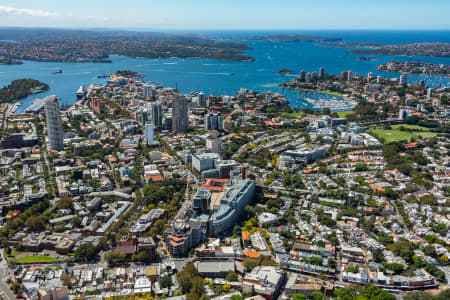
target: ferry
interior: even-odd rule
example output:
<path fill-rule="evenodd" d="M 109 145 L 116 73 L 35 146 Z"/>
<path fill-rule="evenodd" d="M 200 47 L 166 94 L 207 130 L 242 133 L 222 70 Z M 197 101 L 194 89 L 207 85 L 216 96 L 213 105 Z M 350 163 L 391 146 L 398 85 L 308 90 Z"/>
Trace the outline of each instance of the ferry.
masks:
<path fill-rule="evenodd" d="M 77 91 L 76 94 L 78 100 L 82 98 L 86 95 L 87 92 L 85 87 L 82 84 Z"/>

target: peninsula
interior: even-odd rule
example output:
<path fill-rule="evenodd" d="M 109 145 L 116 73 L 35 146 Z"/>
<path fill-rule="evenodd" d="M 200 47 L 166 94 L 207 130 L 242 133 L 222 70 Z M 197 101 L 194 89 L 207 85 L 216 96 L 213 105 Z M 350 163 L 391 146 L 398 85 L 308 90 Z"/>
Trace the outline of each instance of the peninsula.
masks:
<path fill-rule="evenodd" d="M 20 79 L 14 80 L 11 84 L 0 89 L 0 103 L 4 103 L 16 101 L 32 94 L 49 90 L 49 86 L 45 83 L 32 79 Z"/>
<path fill-rule="evenodd" d="M 368 55 L 382 55 L 405 56 L 420 56 L 443 57 L 450 57 L 450 43 L 430 42 L 425 43 L 417 43 L 401 44 L 383 45 L 378 48 L 374 49 L 353 49 L 345 52 L 349 54 Z"/>
<path fill-rule="evenodd" d="M 119 70 L 117 71 L 116 71 L 115 75 L 120 76 L 126 77 L 129 78 L 142 78 L 144 74 L 128 70 Z"/>
<path fill-rule="evenodd" d="M 99 41 L 82 40 L 78 41 L 62 41 L 22 42 L 18 43 L 0 42 L 0 55 L 9 59 L 39 61 L 43 62 L 106 63 L 110 63 L 109 56 L 114 54 L 136 58 L 169 58 L 173 57 L 182 58 L 203 58 L 227 61 L 254 61 L 252 57 L 243 54 L 243 51 L 252 49 L 244 44 L 230 43 L 218 43 L 214 42 L 200 43 L 149 43 L 129 41 Z"/>
<path fill-rule="evenodd" d="M 25 29 L 19 31 L 11 29 L 0 29 L 0 35 L 4 41 L 0 42 L 0 64 L 2 59 L 11 62 L 22 60 L 26 60 L 42 62 L 108 63 L 112 61 L 108 57 L 115 54 L 135 58 L 201 58 L 228 61 L 254 61 L 252 57 L 245 55 L 243 52 L 252 48 L 244 44 L 229 42 L 217 42 L 213 39 L 189 35 L 174 35 L 158 33 L 141 33 L 129 31 L 107 32 L 100 34 L 95 31 L 84 31 Z M 14 42 L 6 39 L 15 35 Z M 37 40 L 34 36 L 42 37 Z"/>
<path fill-rule="evenodd" d="M 371 42 L 340 42 L 338 43 L 318 43 L 318 45 L 323 46 L 329 47 L 348 48 L 357 48 L 364 47 L 362 48 L 380 47 L 381 45 L 382 44 Z"/>
<path fill-rule="evenodd" d="M 387 72 L 403 73 L 412 74 L 432 75 L 441 76 L 450 76 L 450 66 L 441 64 L 430 63 L 418 61 L 414 61 L 404 62 L 393 60 L 387 63 L 378 65 L 376 68 L 376 70 Z"/>
<path fill-rule="evenodd" d="M 236 40 L 255 40 L 275 42 L 325 42 L 340 41 L 341 39 L 342 38 L 334 37 L 311 36 L 307 35 L 271 35 L 267 36 L 252 36 L 248 37 L 234 38 Z"/>

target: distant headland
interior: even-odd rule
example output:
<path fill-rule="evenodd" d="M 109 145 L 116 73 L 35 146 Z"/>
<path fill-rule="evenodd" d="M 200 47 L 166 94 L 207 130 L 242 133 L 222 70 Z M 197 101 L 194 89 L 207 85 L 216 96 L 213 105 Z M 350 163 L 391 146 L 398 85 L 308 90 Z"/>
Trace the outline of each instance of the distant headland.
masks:
<path fill-rule="evenodd" d="M 30 95 L 42 92 L 49 90 L 49 86 L 45 83 L 32 79 L 19 79 L 12 81 L 12 83 L 0 89 L 0 103 L 7 103 L 16 101 L 26 97 Z"/>
<path fill-rule="evenodd" d="M 300 35 L 268 35 L 266 36 L 259 36 L 237 37 L 232 39 L 237 40 L 255 40 L 275 42 L 324 42 L 341 41 L 342 39 L 343 38 L 335 37 L 324 37 L 320 36 Z"/>

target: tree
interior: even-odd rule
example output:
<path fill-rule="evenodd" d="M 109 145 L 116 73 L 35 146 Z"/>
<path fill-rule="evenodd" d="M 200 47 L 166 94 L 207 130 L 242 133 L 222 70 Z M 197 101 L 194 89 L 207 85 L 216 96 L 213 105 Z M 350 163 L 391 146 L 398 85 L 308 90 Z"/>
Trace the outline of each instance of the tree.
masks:
<path fill-rule="evenodd" d="M 126 261 L 126 254 L 121 252 L 117 250 L 113 251 L 104 253 L 104 259 L 111 265 L 115 265 L 123 263 Z"/>
<path fill-rule="evenodd" d="M 391 264 L 387 264 L 386 267 L 388 270 L 392 270 L 397 275 L 404 271 L 404 265 L 399 263 L 389 263 Z"/>
<path fill-rule="evenodd" d="M 313 256 L 309 258 L 309 263 L 313 265 L 317 265 L 321 266 L 323 263 L 323 259 L 319 257 L 315 256 Z"/>
<path fill-rule="evenodd" d="M 70 289 L 72 286 L 72 282 L 75 278 L 65 273 L 64 272 L 61 276 L 61 279 L 64 285 L 64 286 L 68 286 Z"/>
<path fill-rule="evenodd" d="M 137 262 L 147 262 L 149 261 L 149 257 L 147 252 L 145 251 L 140 251 L 139 253 L 135 254 L 132 255 L 132 261 Z"/>
<path fill-rule="evenodd" d="M 375 299 L 391 300 L 395 300 L 396 298 L 394 295 L 372 284 L 367 284 L 362 287 L 360 294 L 370 300 Z"/>
<path fill-rule="evenodd" d="M 332 269 L 335 269 L 337 265 L 336 261 L 331 257 L 328 259 L 328 267 Z"/>
<path fill-rule="evenodd" d="M 374 260 L 376 261 L 374 262 L 381 263 L 385 259 L 384 255 L 381 249 L 377 248 L 372 251 Z"/>
<path fill-rule="evenodd" d="M 300 293 L 296 293 L 298 294 L 293 294 L 292 297 L 293 300 L 307 300 L 307 297 L 304 295 Z"/>
<path fill-rule="evenodd" d="M 389 245 L 388 244 L 388 249 L 392 251 L 395 254 L 401 257 L 407 261 L 410 262 L 412 261 L 412 257 L 414 254 L 414 244 L 413 244 L 408 241 L 403 240 Z"/>
<path fill-rule="evenodd" d="M 238 277 L 236 273 L 232 271 L 230 271 L 227 275 L 225 279 L 225 280 L 230 281 L 237 281 L 238 279 Z"/>
<path fill-rule="evenodd" d="M 438 260 L 441 264 L 446 265 L 448 262 L 448 257 L 445 255 L 443 255 L 439 257 Z"/>
<path fill-rule="evenodd" d="M 21 290 L 21 285 L 16 282 L 13 282 L 11 287 L 11 291 L 12 290 L 14 294 L 19 294 L 20 288 Z"/>
<path fill-rule="evenodd" d="M 322 213 L 318 215 L 318 220 L 321 224 L 329 227 L 333 227 L 336 223 L 330 216 L 324 213 Z"/>
<path fill-rule="evenodd" d="M 191 292 L 195 293 L 198 295 L 202 295 L 204 290 L 203 282 L 203 278 L 199 276 L 195 276 L 192 281 L 192 285 Z"/>
<path fill-rule="evenodd" d="M 446 236 L 445 235 L 447 232 L 447 226 L 445 224 L 439 223 L 435 225 L 434 230 L 442 236 Z"/>
<path fill-rule="evenodd" d="M 91 242 L 81 244 L 75 251 L 74 254 L 75 261 L 82 262 L 86 263 L 92 261 L 96 256 L 98 252 L 98 250 Z"/>
<path fill-rule="evenodd" d="M 168 288 L 172 286 L 172 281 L 170 276 L 164 276 L 160 278 L 159 283 L 161 288 Z"/>
<path fill-rule="evenodd" d="M 349 271 L 347 272 L 354 273 L 359 273 L 359 269 L 358 265 L 353 265 L 355 266 L 349 266 L 347 270 Z"/>
<path fill-rule="evenodd" d="M 153 225 L 150 230 L 150 236 L 153 236 L 151 237 L 156 238 L 156 235 L 164 233 L 163 232 L 163 230 L 166 223 L 166 221 L 162 219 L 158 219 Z"/>
<path fill-rule="evenodd" d="M 63 197 L 58 201 L 57 206 L 58 209 L 72 209 L 73 205 L 73 202 L 71 197 Z"/>
<path fill-rule="evenodd" d="M 372 284 L 366 284 L 363 286 L 352 284 L 344 288 L 339 288 L 334 291 L 334 296 L 339 300 L 363 299 L 372 300 L 381 300 L 379 299 L 388 300 L 396 300 L 395 296 L 384 290 Z"/>
<path fill-rule="evenodd" d="M 313 299 L 314 300 L 322 300 L 324 295 L 319 291 L 313 291 L 311 294 L 311 295 Z"/>
<path fill-rule="evenodd" d="M 177 280 L 184 294 L 185 293 L 189 293 L 193 287 L 193 279 L 200 276 L 195 266 L 192 262 L 188 262 L 183 269 L 183 270 L 177 273 Z M 195 283 L 198 284 L 198 282 Z"/>
<path fill-rule="evenodd" d="M 450 289 L 446 289 L 446 290 L 440 292 L 435 298 L 437 298 L 434 300 L 443 300 L 450 299 Z"/>
<path fill-rule="evenodd" d="M 369 167 L 368 169 L 367 165 L 360 163 L 355 166 L 355 170 L 353 171 L 358 172 L 364 172 L 369 170 Z"/>
<path fill-rule="evenodd" d="M 244 297 L 240 295 L 232 295 L 230 299 L 231 300 L 244 300 Z"/>
<path fill-rule="evenodd" d="M 247 272 L 249 272 L 255 268 L 257 265 L 258 267 L 258 262 L 256 260 L 249 258 L 244 258 L 243 261 L 243 263 L 245 267 Z"/>
<path fill-rule="evenodd" d="M 423 248 L 424 255 L 425 254 L 431 257 L 436 258 L 438 256 L 435 249 L 433 245 L 428 245 Z"/>
<path fill-rule="evenodd" d="M 81 223 L 82 223 L 82 219 L 81 216 L 78 215 L 76 216 L 73 218 L 72 218 L 71 222 L 72 226 L 76 228 L 76 227 L 80 227 Z"/>
<path fill-rule="evenodd" d="M 195 293 L 191 293 L 193 292 L 186 294 L 186 300 L 199 300 L 199 295 Z"/>
<path fill-rule="evenodd" d="M 433 299 L 433 296 L 429 293 L 422 291 L 416 291 L 418 292 L 414 292 L 408 293 L 403 296 L 403 300 L 426 300 Z"/>
<path fill-rule="evenodd" d="M 41 217 L 39 216 L 31 216 L 26 220 L 25 225 L 32 231 L 39 231 L 45 229 L 45 225 Z"/>
<path fill-rule="evenodd" d="M 184 294 L 190 291 L 192 287 L 192 279 L 188 273 L 182 271 L 177 274 L 177 280 Z"/>

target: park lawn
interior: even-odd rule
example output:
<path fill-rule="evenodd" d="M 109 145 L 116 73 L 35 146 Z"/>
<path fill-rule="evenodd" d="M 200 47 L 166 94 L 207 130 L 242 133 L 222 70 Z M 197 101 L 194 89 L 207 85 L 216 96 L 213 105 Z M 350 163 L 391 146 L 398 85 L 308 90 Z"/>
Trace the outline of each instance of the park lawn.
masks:
<path fill-rule="evenodd" d="M 25 256 L 11 260 L 11 262 L 14 262 L 18 264 L 22 264 L 41 263 L 49 263 L 58 262 L 58 260 L 52 257 L 48 256 L 45 256 L 38 255 L 34 256 Z"/>
<path fill-rule="evenodd" d="M 370 133 L 376 136 L 376 137 L 383 138 L 385 144 L 392 142 L 396 142 L 404 140 L 410 142 L 413 136 L 417 138 L 420 136 L 426 138 L 428 138 L 436 136 L 436 133 L 430 132 L 411 132 L 396 130 L 374 129 L 367 131 Z"/>
<path fill-rule="evenodd" d="M 287 118 L 296 119 L 302 119 L 305 115 L 305 113 L 301 112 L 297 112 L 299 113 L 284 113 L 283 116 Z"/>
<path fill-rule="evenodd" d="M 15 249 L 12 250 L 12 255 L 16 257 L 17 256 L 25 254 L 27 252 L 18 251 Z"/>
<path fill-rule="evenodd" d="M 344 118 L 348 115 L 354 113 L 354 111 L 339 111 L 341 112 L 337 112 L 337 113 L 339 117 L 340 118 Z"/>
<path fill-rule="evenodd" d="M 404 127 L 406 129 L 422 131 L 430 131 L 430 129 L 429 128 L 417 125 L 403 124 L 398 124 L 396 125 L 392 125 L 392 129 L 399 129 L 400 127 Z"/>
<path fill-rule="evenodd" d="M 325 90 L 320 90 L 317 92 L 331 95 L 342 97 L 344 96 L 344 94 L 337 92 Z"/>
<path fill-rule="evenodd" d="M 297 90 L 299 90 L 309 92 L 314 92 L 318 93 L 327 94 L 335 96 L 343 97 L 344 95 L 344 94 L 337 92 L 325 90 L 319 90 L 303 88 L 297 88 Z"/>

